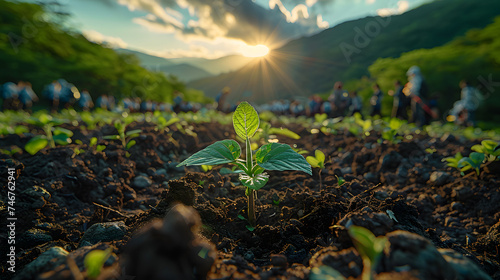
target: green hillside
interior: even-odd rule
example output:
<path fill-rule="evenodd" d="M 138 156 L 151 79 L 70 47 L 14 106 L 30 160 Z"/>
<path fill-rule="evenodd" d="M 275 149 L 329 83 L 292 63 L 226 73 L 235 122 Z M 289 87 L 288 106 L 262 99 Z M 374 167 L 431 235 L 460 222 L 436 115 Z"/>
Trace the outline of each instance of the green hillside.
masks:
<path fill-rule="evenodd" d="M 72 83 L 81 89 L 88 89 L 94 97 L 106 93 L 110 93 L 118 97 L 133 96 L 160 101 L 171 101 L 173 90 L 186 91 L 185 85 L 173 77 L 168 77 L 161 73 L 155 73 L 148 71 L 140 66 L 137 58 L 131 55 L 119 54 L 113 50 L 91 42 L 80 34 L 63 29 L 57 22 L 56 16 L 47 12 L 40 6 L 35 4 L 15 2 L 0 0 L 0 58 L 2 69 L 0 73 L 0 83 L 22 80 L 31 82 L 35 91 L 40 94 L 44 86 L 56 79 L 63 78 Z"/>
<path fill-rule="evenodd" d="M 358 79 L 369 75 L 368 67 L 379 58 L 397 57 L 406 52 L 418 49 L 438 47 L 464 34 L 469 30 L 475 28 L 482 28 L 493 22 L 494 17 L 500 13 L 500 1 L 494 0 L 477 1 L 463 0 L 437 0 L 400 15 L 388 18 L 370 17 L 343 23 L 313 36 L 294 40 L 279 49 L 274 50 L 268 61 L 250 64 L 237 71 L 212 78 L 199 80 L 188 84 L 194 87 L 205 91 L 207 95 L 215 95 L 224 85 L 234 88 L 233 98 L 238 99 L 246 95 L 255 102 L 263 102 L 277 98 L 290 98 L 328 92 L 337 80 L 346 81 Z M 355 43 L 357 29 L 368 36 L 368 43 L 360 45 Z M 347 45 L 358 49 L 346 59 L 345 51 Z M 250 79 L 261 83 L 246 83 Z"/>
<path fill-rule="evenodd" d="M 393 87 L 394 79 L 406 80 L 405 72 L 411 65 L 419 65 L 433 94 L 439 95 L 439 102 L 443 110 L 449 109 L 456 100 L 460 99 L 460 89 L 458 85 L 460 80 L 466 79 L 483 93 L 485 99 L 479 111 L 478 118 L 492 122 L 500 123 L 500 96 L 498 92 L 500 88 L 500 49 L 500 17 L 497 17 L 494 23 L 481 30 L 471 30 L 464 36 L 456 39 L 440 47 L 412 51 L 404 54 L 398 58 L 392 58 L 378 59 L 369 69 L 371 74 L 383 88 L 389 89 Z M 388 103 L 386 108 L 391 107 Z"/>

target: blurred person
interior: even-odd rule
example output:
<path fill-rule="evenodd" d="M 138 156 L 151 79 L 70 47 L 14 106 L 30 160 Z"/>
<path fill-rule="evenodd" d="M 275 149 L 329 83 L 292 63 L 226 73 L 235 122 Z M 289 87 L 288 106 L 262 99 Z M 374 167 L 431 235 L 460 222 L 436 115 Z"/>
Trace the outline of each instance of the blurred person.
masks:
<path fill-rule="evenodd" d="M 475 88 L 471 86 L 467 80 L 462 80 L 459 84 L 461 91 L 461 101 L 460 99 L 462 109 L 460 113 L 461 113 L 464 120 L 464 124 L 468 126 L 475 126 L 475 118 L 476 112 L 483 98 L 481 93 Z"/>
<path fill-rule="evenodd" d="M 45 87 L 42 93 L 43 96 L 49 101 L 51 109 L 51 113 L 57 111 L 58 107 L 59 107 L 61 91 L 62 89 L 62 85 L 56 80 L 53 81 L 53 82 Z"/>
<path fill-rule="evenodd" d="M 419 126 L 422 126 L 426 124 L 425 108 L 429 109 L 425 102 L 425 97 L 427 89 L 424 79 L 418 66 L 411 66 L 407 72 L 408 80 L 409 81 L 403 90 L 403 91 L 411 100 L 411 106 L 412 116 L 411 121 L 415 123 Z"/>
<path fill-rule="evenodd" d="M 61 89 L 59 97 L 59 104 L 61 107 L 66 109 L 70 107 L 74 104 L 76 100 L 80 98 L 80 93 L 76 87 L 72 84 L 63 79 L 59 79 L 58 81 L 61 86 Z"/>
<path fill-rule="evenodd" d="M 12 82 L 8 82 L 2 85 L 2 100 L 3 98 L 2 110 L 17 110 L 19 107 L 20 102 L 18 98 L 19 96 L 19 90 L 20 92 L 18 85 Z"/>
<path fill-rule="evenodd" d="M 347 108 L 350 106 L 350 99 L 349 95 L 347 91 L 343 89 L 343 83 L 339 81 L 335 83 L 333 93 L 328 97 L 328 101 L 332 104 L 332 117 L 334 117 L 345 116 Z"/>
<path fill-rule="evenodd" d="M 37 102 L 39 99 L 38 97 L 33 90 L 30 82 L 19 82 L 18 87 L 20 89 L 19 94 L 19 99 L 22 105 L 22 109 L 26 111 L 31 113 L 31 109 L 33 105 L 33 102 Z"/>
<path fill-rule="evenodd" d="M 374 92 L 370 100 L 370 104 L 372 105 L 372 110 L 370 116 L 374 117 L 374 116 L 378 115 L 381 116 L 381 110 L 383 94 L 378 84 L 375 84 L 373 87 Z"/>
<path fill-rule="evenodd" d="M 228 108 L 225 107 L 227 107 L 226 102 L 227 97 L 230 93 L 230 88 L 228 87 L 224 87 L 222 91 L 216 96 L 215 100 L 217 104 L 216 110 L 222 112 L 227 112 Z"/>
<path fill-rule="evenodd" d="M 357 92 L 358 91 L 353 91 L 351 94 L 351 98 L 350 115 L 352 116 L 357 113 L 361 114 L 362 106 L 362 101 Z"/>
<path fill-rule="evenodd" d="M 290 114 L 295 117 L 303 115 L 305 115 L 305 108 L 302 103 L 298 100 L 294 100 L 290 105 Z"/>
<path fill-rule="evenodd" d="M 404 87 L 403 86 L 399 80 L 398 79 L 395 83 L 395 91 L 389 91 L 389 95 L 391 95 L 394 97 L 393 102 L 393 107 L 391 116 L 397 118 L 404 120 L 408 120 L 408 114 L 407 110 L 409 105 L 411 101 L 403 92 Z"/>
<path fill-rule="evenodd" d="M 310 100 L 308 106 L 309 104 L 308 111 L 308 116 L 313 117 L 317 114 L 321 112 L 322 99 L 318 95 L 314 95 L 309 98 Z"/>
<path fill-rule="evenodd" d="M 100 95 L 96 100 L 95 104 L 95 108 L 99 108 L 107 110 L 109 106 L 109 102 L 108 97 L 107 95 Z"/>
<path fill-rule="evenodd" d="M 80 97 L 77 102 L 77 104 L 82 110 L 83 111 L 88 111 L 94 107 L 94 104 L 91 96 L 88 91 L 88 90 L 85 89 L 81 92 Z"/>

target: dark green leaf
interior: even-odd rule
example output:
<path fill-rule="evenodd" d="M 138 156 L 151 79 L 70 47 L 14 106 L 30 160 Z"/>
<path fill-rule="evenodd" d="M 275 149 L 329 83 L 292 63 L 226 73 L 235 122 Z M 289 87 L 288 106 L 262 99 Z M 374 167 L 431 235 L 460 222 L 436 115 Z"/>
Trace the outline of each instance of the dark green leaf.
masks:
<path fill-rule="evenodd" d="M 55 127 L 57 128 L 54 128 L 53 135 L 66 135 L 67 137 L 71 137 L 73 136 L 73 132 L 70 130 L 63 128 L 59 127 Z"/>
<path fill-rule="evenodd" d="M 72 142 L 71 139 L 71 138 L 64 134 L 58 134 L 53 137 L 54 141 L 56 144 L 64 146 L 70 144 Z"/>
<path fill-rule="evenodd" d="M 135 140 L 132 140 L 128 142 L 125 148 L 127 150 L 128 150 L 133 146 L 137 143 L 136 142 Z"/>
<path fill-rule="evenodd" d="M 270 170 L 276 170 L 280 171 L 289 170 L 296 170 L 305 172 L 312 175 L 311 165 L 309 164 L 303 156 L 294 151 L 290 146 L 286 144 L 274 143 L 264 145 L 256 151 L 256 160 L 258 165 L 265 169 Z"/>
<path fill-rule="evenodd" d="M 256 111 L 249 103 L 245 102 L 241 102 L 238 106 L 236 110 L 233 115 L 233 124 L 235 131 L 237 135 L 244 139 L 252 137 L 255 133 L 259 126 L 259 121 L 260 123 L 259 117 Z"/>
<path fill-rule="evenodd" d="M 27 152 L 32 155 L 36 154 L 38 151 L 44 148 L 48 145 L 48 140 L 44 137 L 46 136 L 36 136 L 31 139 L 28 142 L 24 147 Z"/>
<path fill-rule="evenodd" d="M 184 161 L 177 166 L 203 165 L 215 165 L 219 164 L 235 162 L 237 158 L 239 158 L 241 151 L 239 144 L 233 140 L 223 140 L 217 142 L 198 152 L 194 154 Z"/>
<path fill-rule="evenodd" d="M 127 132 L 125 135 L 128 137 L 132 135 L 137 134 L 136 136 L 130 137 L 132 138 L 136 137 L 140 135 L 141 132 L 142 134 L 142 130 L 138 129 L 136 130 L 132 130 Z"/>

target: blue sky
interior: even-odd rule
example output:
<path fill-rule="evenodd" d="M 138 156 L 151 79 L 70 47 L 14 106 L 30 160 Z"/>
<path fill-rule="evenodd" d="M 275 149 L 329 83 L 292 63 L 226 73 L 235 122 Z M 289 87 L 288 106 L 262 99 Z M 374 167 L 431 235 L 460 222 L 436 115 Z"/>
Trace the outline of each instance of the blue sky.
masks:
<path fill-rule="evenodd" d="M 109 45 L 137 50 L 152 54 L 169 58 L 180 57 L 199 57 L 214 58 L 239 52 L 244 46 L 262 44 L 267 45 L 271 48 L 276 47 L 293 38 L 315 34 L 326 28 L 334 26 L 344 21 L 379 14 L 385 16 L 401 13 L 429 1 L 430 0 L 253 0 L 88 0 L 84 1 L 68 0 L 59 0 L 71 14 L 71 25 L 82 33 L 90 40 L 98 42 L 107 42 Z"/>

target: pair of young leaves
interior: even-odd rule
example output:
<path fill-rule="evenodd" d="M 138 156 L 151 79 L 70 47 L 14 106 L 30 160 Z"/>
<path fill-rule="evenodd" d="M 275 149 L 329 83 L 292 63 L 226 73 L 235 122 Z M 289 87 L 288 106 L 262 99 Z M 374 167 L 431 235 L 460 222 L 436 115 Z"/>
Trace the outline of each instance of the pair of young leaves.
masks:
<path fill-rule="evenodd" d="M 255 190 L 262 188 L 268 182 L 268 177 L 263 175 L 264 170 L 275 170 L 279 171 L 292 170 L 297 170 L 312 174 L 311 167 L 305 159 L 287 144 L 273 143 L 266 144 L 260 147 L 255 153 L 255 162 L 252 158 L 252 166 L 248 166 L 244 160 L 240 159 L 241 151 L 240 145 L 235 140 L 229 139 L 219 141 L 194 154 L 177 166 L 204 165 L 212 165 L 229 163 L 237 165 L 247 175 L 241 175 L 240 180 L 245 186 Z M 258 114 L 254 108 L 247 102 L 241 102 L 233 115 L 233 126 L 237 135 L 243 139 L 249 146 L 249 139 L 255 134 L 259 127 L 260 121 Z"/>

